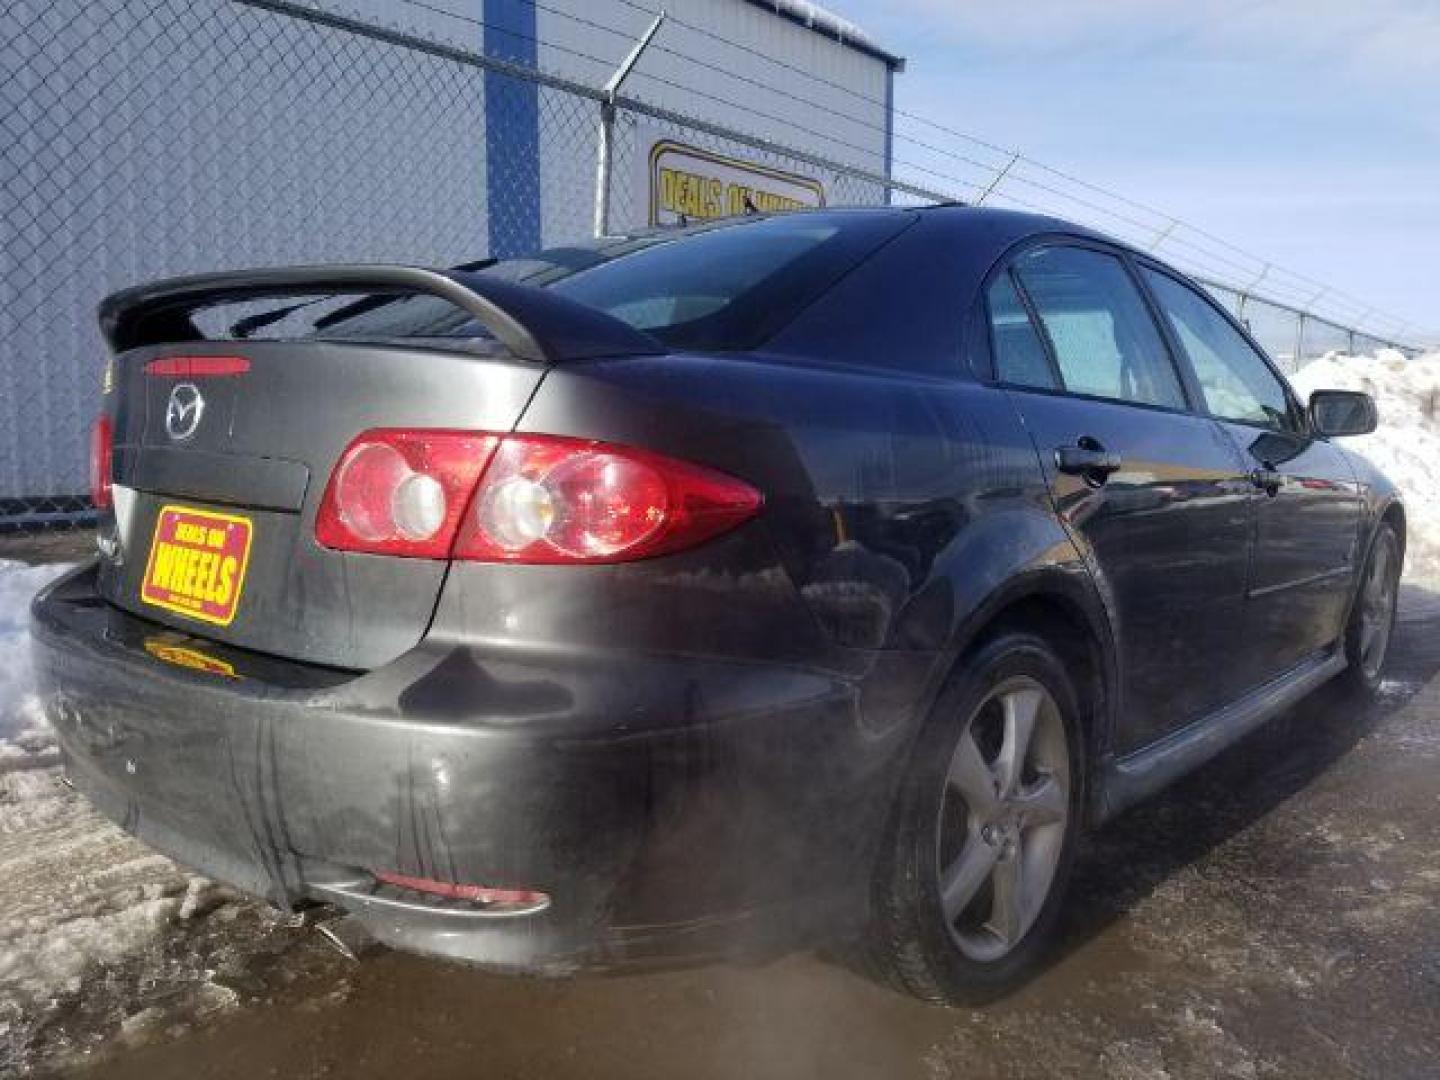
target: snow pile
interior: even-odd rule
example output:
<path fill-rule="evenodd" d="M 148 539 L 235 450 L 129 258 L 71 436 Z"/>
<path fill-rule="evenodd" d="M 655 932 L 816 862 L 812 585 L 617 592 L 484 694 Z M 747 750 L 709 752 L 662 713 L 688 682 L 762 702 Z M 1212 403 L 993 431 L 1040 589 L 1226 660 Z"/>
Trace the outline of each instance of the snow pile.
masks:
<path fill-rule="evenodd" d="M 1366 456 L 1396 484 L 1404 497 L 1408 528 L 1406 577 L 1440 588 L 1440 352 L 1409 361 L 1397 351 L 1383 350 L 1373 356 L 1354 356 L 1331 353 L 1289 377 L 1303 399 L 1318 388 L 1360 390 L 1375 397 L 1380 417 L 1380 427 L 1374 434 L 1342 440 L 1344 445 Z"/>
<path fill-rule="evenodd" d="M 86 975 L 99 966 L 112 966 L 153 945 L 163 928 L 197 902 L 192 894 L 203 885 L 134 841 L 94 813 L 79 796 L 58 785 L 58 751 L 34 693 L 28 636 L 29 602 L 38 588 L 65 570 L 64 566 L 31 567 L 0 559 L 0 1074 L 23 1061 L 28 1045 L 63 1001 L 80 995 Z"/>
<path fill-rule="evenodd" d="M 29 567 L 23 564 L 0 560 L 0 770 L 4 770 L 7 760 L 14 759 L 24 752 L 21 747 L 38 752 L 49 740 L 44 731 L 43 721 L 31 689 L 31 674 L 28 636 L 29 602 L 39 588 L 68 568 L 64 566 Z"/>

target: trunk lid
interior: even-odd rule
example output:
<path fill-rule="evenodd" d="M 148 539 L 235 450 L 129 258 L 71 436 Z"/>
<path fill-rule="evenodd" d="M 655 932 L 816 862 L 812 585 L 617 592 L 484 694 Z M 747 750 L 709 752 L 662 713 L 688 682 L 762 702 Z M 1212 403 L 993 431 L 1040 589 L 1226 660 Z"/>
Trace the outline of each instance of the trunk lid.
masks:
<path fill-rule="evenodd" d="M 346 553 L 319 545 L 314 522 L 331 474 L 352 438 L 374 427 L 501 432 L 513 430 L 549 365 L 569 359 L 657 351 L 656 343 L 606 315 L 525 286 L 400 267 L 336 267 L 210 275 L 126 290 L 101 304 L 101 325 L 115 353 L 105 405 L 114 426 L 113 514 L 101 517 L 101 593 L 110 603 L 169 628 L 256 651 L 336 667 L 365 670 L 384 664 L 417 644 L 428 628 L 448 567 L 447 560 Z M 262 341 L 206 325 L 203 314 L 217 307 L 293 297 L 365 296 L 351 334 L 314 333 Z M 263 313 L 251 326 L 269 325 Z"/>
<path fill-rule="evenodd" d="M 147 362 L 175 349 L 133 351 L 116 366 L 115 520 L 121 558 L 104 562 L 101 591 L 115 605 L 165 625 L 241 647 L 336 666 L 368 670 L 415 646 L 427 627 L 447 568 L 444 561 L 344 553 L 323 548 L 315 541 L 314 517 L 331 472 L 352 437 L 375 427 L 454 428 L 506 432 L 515 425 L 545 369 L 509 359 L 497 348 L 490 356 L 353 344 L 266 342 L 210 349 L 186 348 L 187 355 L 233 355 L 249 361 L 249 371 L 234 376 L 189 378 L 145 373 Z M 146 588 L 147 572 L 177 549 L 207 549 L 195 529 L 209 525 L 233 533 L 212 550 L 239 560 L 230 583 L 204 567 L 161 573 L 162 588 Z M 166 413 L 177 390 L 201 412 L 192 434 L 176 439 L 167 428 Z M 201 603 L 188 611 L 187 596 Z"/>

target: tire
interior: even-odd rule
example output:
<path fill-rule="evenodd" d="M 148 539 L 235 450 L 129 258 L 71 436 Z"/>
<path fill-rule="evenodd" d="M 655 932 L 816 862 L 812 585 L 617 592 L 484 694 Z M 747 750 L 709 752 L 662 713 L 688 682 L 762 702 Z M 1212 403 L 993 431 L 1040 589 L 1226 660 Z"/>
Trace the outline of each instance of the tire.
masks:
<path fill-rule="evenodd" d="M 1012 630 L 989 639 L 959 663 L 926 722 L 901 791 L 877 872 L 874 916 L 864 946 L 870 970 L 892 986 L 925 1000 L 942 1005 L 977 1005 L 1002 997 L 1033 976 L 1052 948 L 1082 826 L 1086 784 L 1086 756 L 1076 693 L 1061 661 L 1043 638 Z M 1029 712 L 1032 732 L 1018 770 L 1012 767 L 1017 739 L 1007 740 L 1006 732 L 1019 732 Z M 947 918 L 942 882 L 948 884 L 953 922 Z"/>
<path fill-rule="evenodd" d="M 1374 693 L 1381 683 L 1396 616 L 1402 553 L 1397 534 L 1390 524 L 1382 522 L 1378 527 L 1361 577 L 1344 636 L 1344 649 L 1349 664 L 1345 676 L 1351 685 L 1368 693 Z"/>

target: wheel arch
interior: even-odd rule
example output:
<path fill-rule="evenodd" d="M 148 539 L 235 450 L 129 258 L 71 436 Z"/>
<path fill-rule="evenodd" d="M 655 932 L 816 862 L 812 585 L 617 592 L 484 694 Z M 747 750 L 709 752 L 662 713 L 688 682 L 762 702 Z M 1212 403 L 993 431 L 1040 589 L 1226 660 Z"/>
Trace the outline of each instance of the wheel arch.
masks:
<path fill-rule="evenodd" d="M 1350 587 L 1350 599 L 1345 612 L 1345 625 L 1348 626 L 1355 606 L 1358 601 L 1373 548 L 1382 525 L 1389 525 L 1394 530 L 1399 546 L 1403 572 L 1403 561 L 1406 548 L 1408 523 L 1404 507 L 1399 498 L 1392 495 L 1379 509 L 1370 520 L 1368 532 L 1363 538 Z"/>
<path fill-rule="evenodd" d="M 957 633 L 945 672 L 946 679 L 978 649 L 995 636 L 1015 629 L 1038 635 L 1054 648 L 1073 680 L 1079 703 L 1091 778 L 1101 775 L 1096 765 L 1107 757 L 1120 707 L 1121 695 L 1119 660 L 1109 613 L 1087 576 L 1053 568 L 1019 576 L 995 591 L 966 621 Z M 1097 791 L 1092 787 L 1089 793 L 1090 811 L 1093 816 Z"/>
<path fill-rule="evenodd" d="M 1402 558 L 1406 548 L 1408 523 L 1403 503 L 1397 498 L 1392 498 L 1383 508 L 1378 516 L 1377 524 L 1389 524 L 1395 531 L 1400 547 Z M 1373 533 L 1370 541 L 1373 545 Z"/>

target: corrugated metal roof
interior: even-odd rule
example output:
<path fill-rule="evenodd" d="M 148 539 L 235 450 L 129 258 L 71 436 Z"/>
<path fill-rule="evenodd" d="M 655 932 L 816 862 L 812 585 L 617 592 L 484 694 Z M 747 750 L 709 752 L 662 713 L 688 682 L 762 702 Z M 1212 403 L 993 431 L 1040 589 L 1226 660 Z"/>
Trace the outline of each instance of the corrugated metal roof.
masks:
<path fill-rule="evenodd" d="M 904 70 L 905 59 L 881 47 L 855 24 L 807 0 L 746 0 L 750 3 L 809 28 L 846 46 L 880 59 L 897 71 Z"/>

